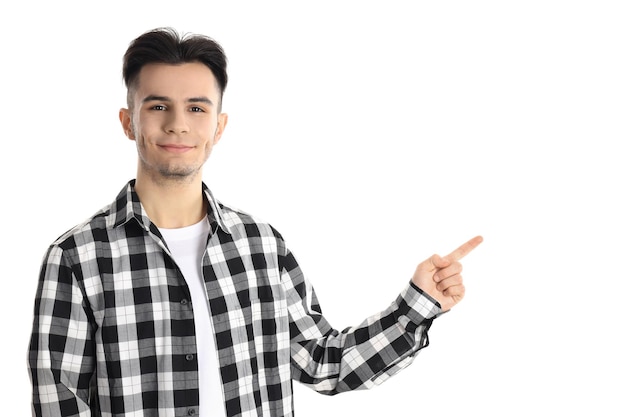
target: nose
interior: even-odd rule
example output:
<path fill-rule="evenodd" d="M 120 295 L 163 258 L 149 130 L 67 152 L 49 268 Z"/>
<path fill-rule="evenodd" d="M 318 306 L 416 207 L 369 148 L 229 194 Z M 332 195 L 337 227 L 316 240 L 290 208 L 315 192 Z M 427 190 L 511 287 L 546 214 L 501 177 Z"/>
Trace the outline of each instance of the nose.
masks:
<path fill-rule="evenodd" d="M 178 134 L 187 133 L 189 130 L 189 126 L 187 120 L 187 114 L 183 109 L 179 110 L 172 109 L 168 113 L 164 127 L 166 133 L 174 134 Z"/>

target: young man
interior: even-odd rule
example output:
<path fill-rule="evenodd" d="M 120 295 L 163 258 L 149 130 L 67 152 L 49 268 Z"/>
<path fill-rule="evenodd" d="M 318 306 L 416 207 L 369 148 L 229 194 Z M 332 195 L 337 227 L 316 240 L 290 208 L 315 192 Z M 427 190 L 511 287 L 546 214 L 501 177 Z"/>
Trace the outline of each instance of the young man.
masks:
<path fill-rule="evenodd" d="M 435 255 L 418 265 L 414 277 L 388 309 L 343 332 L 333 329 L 322 315 L 315 293 L 280 235 L 272 226 L 219 203 L 202 181 L 202 166 L 223 134 L 228 118 L 221 110 L 221 99 L 227 84 L 226 57 L 218 44 L 203 35 L 181 36 L 171 29 L 158 29 L 143 34 L 131 43 L 124 57 L 123 75 L 128 91 L 128 108 L 120 110 L 120 120 L 126 136 L 137 143 L 138 159 L 137 177 L 125 186 L 112 204 L 55 240 L 45 255 L 37 292 L 29 361 L 33 392 L 33 411 L 36 416 L 276 416 L 293 416 L 292 379 L 327 394 L 372 387 L 410 364 L 419 350 L 428 345 L 427 332 L 434 318 L 460 301 L 465 293 L 459 260 L 483 240 L 477 236 L 443 258 Z"/>

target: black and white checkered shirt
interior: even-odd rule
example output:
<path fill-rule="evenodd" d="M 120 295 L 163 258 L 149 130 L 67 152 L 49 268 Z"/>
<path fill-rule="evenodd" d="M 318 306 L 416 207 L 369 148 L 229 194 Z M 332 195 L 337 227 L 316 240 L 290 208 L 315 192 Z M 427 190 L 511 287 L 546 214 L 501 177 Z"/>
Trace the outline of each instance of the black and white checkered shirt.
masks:
<path fill-rule="evenodd" d="M 109 416 L 158 417 L 191 416 L 199 414 L 198 369 L 194 317 L 189 290 L 157 227 L 146 216 L 131 181 L 111 204 L 55 241 L 45 255 L 36 296 L 29 362 L 33 391 L 33 409 L 36 416 Z M 420 349 L 428 345 L 427 330 L 441 308 L 435 301 L 410 283 L 389 308 L 356 326 L 340 332 L 332 328 L 322 315 L 315 293 L 279 233 L 266 223 L 218 203 L 203 184 L 209 207 L 210 233 L 202 266 L 214 329 L 227 416 L 293 416 L 292 380 L 297 380 L 325 394 L 373 387 L 408 365 Z"/>

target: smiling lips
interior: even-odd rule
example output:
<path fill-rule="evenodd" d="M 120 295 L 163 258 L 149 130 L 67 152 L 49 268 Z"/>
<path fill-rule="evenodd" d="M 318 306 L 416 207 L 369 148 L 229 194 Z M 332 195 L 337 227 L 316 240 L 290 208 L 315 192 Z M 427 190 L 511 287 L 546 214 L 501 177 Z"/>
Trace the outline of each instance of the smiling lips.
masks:
<path fill-rule="evenodd" d="M 193 146 L 188 146 L 180 144 L 165 144 L 163 145 L 159 145 L 159 147 L 169 152 L 174 153 L 183 153 L 188 151 L 194 148 Z"/>

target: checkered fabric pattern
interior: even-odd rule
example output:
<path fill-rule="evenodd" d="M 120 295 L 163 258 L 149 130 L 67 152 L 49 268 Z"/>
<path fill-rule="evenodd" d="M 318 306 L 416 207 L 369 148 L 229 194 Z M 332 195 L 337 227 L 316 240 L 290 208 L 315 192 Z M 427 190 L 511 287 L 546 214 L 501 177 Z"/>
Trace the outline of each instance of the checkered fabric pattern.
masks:
<path fill-rule="evenodd" d="M 33 415 L 43 417 L 78 416 L 172 417 L 200 415 L 194 316 L 189 290 L 157 227 L 147 217 L 130 181 L 113 203 L 60 237 L 49 248 L 43 261 L 36 299 L 28 362 L 33 389 Z M 227 416 L 293 416 L 292 380 L 299 381 L 324 394 L 334 394 L 349 390 L 371 388 L 408 365 L 420 349 L 428 345 L 427 330 L 441 309 L 435 301 L 410 283 L 389 308 L 354 327 L 337 332 L 323 317 L 316 295 L 278 232 L 269 225 L 217 202 L 204 184 L 211 231 L 203 261 L 203 272 L 214 328 Z"/>

